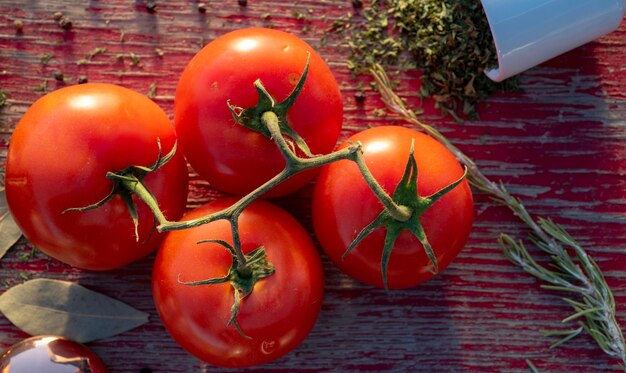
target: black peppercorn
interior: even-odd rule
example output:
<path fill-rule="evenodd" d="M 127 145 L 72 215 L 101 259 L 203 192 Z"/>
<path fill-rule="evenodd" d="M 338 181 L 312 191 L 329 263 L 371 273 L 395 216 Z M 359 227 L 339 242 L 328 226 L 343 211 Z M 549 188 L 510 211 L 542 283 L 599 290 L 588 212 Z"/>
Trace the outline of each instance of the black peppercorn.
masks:
<path fill-rule="evenodd" d="M 366 96 L 364 92 L 360 91 L 359 91 L 355 93 L 354 97 L 357 104 L 363 104 L 365 100 Z"/>

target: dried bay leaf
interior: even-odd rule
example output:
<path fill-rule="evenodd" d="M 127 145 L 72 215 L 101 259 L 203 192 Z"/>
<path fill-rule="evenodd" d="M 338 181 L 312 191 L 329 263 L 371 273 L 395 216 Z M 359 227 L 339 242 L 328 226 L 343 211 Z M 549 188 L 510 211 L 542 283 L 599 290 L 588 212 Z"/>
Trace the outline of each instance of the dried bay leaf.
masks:
<path fill-rule="evenodd" d="M 135 309 L 119 301 L 88 289 L 75 283 L 63 281 L 46 279 L 35 279 L 13 287 L 8 290 L 0 296 L 0 310 L 12 323 L 25 332 L 31 335 L 59 335 L 83 343 L 105 338 L 119 334 L 148 322 L 148 314 Z"/>
<path fill-rule="evenodd" d="M 18 241 L 22 234 L 20 229 L 15 222 L 8 208 L 4 187 L 0 187 L 0 258 L 2 258 L 13 245 Z"/>

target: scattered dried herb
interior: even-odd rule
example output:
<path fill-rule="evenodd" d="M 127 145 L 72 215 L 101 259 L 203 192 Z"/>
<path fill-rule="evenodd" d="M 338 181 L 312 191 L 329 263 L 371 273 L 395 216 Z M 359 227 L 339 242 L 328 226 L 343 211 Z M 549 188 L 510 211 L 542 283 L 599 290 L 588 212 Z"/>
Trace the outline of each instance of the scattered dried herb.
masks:
<path fill-rule="evenodd" d="M 348 66 L 355 75 L 366 73 L 376 62 L 389 70 L 420 70 L 423 74 L 419 96 L 434 99 L 436 107 L 460 120 L 459 114 L 472 118 L 477 116 L 476 105 L 498 90 L 517 90 L 519 86 L 518 79 L 513 78 L 501 83 L 495 83 L 485 76 L 484 69 L 497 65 L 497 57 L 490 29 L 480 1 L 475 0 L 372 0 L 370 6 L 365 6 L 358 14 L 346 16 L 334 22 L 328 30 L 342 36 L 350 49 Z"/>
<path fill-rule="evenodd" d="M 137 66 L 137 67 L 141 66 L 141 60 L 139 56 L 133 52 L 131 52 L 130 51 L 129 56 L 131 59 L 130 65 L 133 66 Z"/>
<path fill-rule="evenodd" d="M 53 73 L 53 75 L 54 79 L 59 82 L 64 82 L 64 80 L 65 78 L 63 73 L 59 71 L 57 71 Z"/>
<path fill-rule="evenodd" d="M 30 279 L 31 273 L 24 271 L 18 271 L 18 276 L 21 280 L 26 281 Z"/>
<path fill-rule="evenodd" d="M 198 3 L 197 8 L 199 13 L 206 13 L 207 11 L 207 4 L 205 3 Z"/>
<path fill-rule="evenodd" d="M 107 48 L 105 47 L 97 47 L 85 55 L 85 59 L 90 60 L 91 60 L 96 56 L 99 54 L 105 53 L 107 50 Z"/>
<path fill-rule="evenodd" d="M 24 251 L 22 251 L 18 253 L 16 257 L 19 262 L 27 262 L 34 258 L 36 258 L 35 257 L 37 253 L 37 249 L 33 247 L 32 247 Z"/>
<path fill-rule="evenodd" d="M 238 4 L 243 7 L 247 6 L 247 0 L 238 0 Z"/>
<path fill-rule="evenodd" d="M 41 83 L 34 88 L 34 92 L 42 94 L 47 93 L 48 83 L 47 79 L 44 79 Z"/>
<path fill-rule="evenodd" d="M 85 76 L 79 76 L 77 79 L 77 83 L 80 84 L 84 84 L 88 82 L 88 78 Z"/>
<path fill-rule="evenodd" d="M 148 321 L 148 314 L 137 310 L 119 301 L 71 282 L 45 279 L 34 279 L 13 287 L 8 290 L 0 296 L 0 312 L 19 328 L 29 334 L 34 335 L 59 335 L 83 343 L 105 338 L 121 333 L 141 325 Z"/>
<path fill-rule="evenodd" d="M 299 11 L 295 11 L 291 13 L 295 19 L 299 21 L 304 21 L 309 20 L 309 19 L 308 15 L 303 12 Z"/>
<path fill-rule="evenodd" d="M 387 115 L 387 111 L 384 109 L 380 108 L 378 109 L 374 109 L 372 112 L 373 115 L 377 117 L 385 117 Z"/>
<path fill-rule="evenodd" d="M 84 59 L 81 59 L 76 62 L 77 65 L 85 65 L 89 63 L 96 55 L 103 53 L 107 51 L 107 48 L 101 47 L 97 47 L 93 49 L 93 50 L 86 54 Z"/>
<path fill-rule="evenodd" d="M 154 50 L 156 55 L 159 57 L 163 57 L 165 53 L 164 52 L 162 49 L 158 48 L 157 48 Z"/>
<path fill-rule="evenodd" d="M 55 56 L 52 54 L 44 54 L 39 56 L 40 62 L 40 63 L 44 65 L 48 64 L 48 62 Z"/>
<path fill-rule="evenodd" d="M 156 82 L 152 82 L 150 86 L 149 91 L 147 94 L 147 97 L 151 99 L 154 99 L 156 96 Z"/>
<path fill-rule="evenodd" d="M 0 107 L 4 107 L 5 106 L 7 101 L 8 95 L 5 90 L 0 90 Z"/>

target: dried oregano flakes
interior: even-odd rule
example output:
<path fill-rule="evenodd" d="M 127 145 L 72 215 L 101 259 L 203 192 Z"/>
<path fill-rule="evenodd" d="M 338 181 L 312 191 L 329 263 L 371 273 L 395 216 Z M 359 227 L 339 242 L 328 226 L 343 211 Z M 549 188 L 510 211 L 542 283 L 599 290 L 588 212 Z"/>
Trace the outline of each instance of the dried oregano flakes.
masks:
<path fill-rule="evenodd" d="M 384 67 L 402 70 L 420 70 L 423 74 L 419 97 L 434 99 L 436 107 L 460 120 L 458 113 L 471 118 L 477 117 L 476 105 L 498 90 L 518 90 L 519 79 L 513 78 L 501 83 L 492 82 L 484 73 L 485 69 L 497 66 L 497 57 L 490 29 L 481 4 L 479 0 L 373 0 L 361 10 L 337 20 L 328 28 L 340 37 L 349 50 L 348 67 L 356 75 L 368 72 L 374 64 L 380 64 Z"/>

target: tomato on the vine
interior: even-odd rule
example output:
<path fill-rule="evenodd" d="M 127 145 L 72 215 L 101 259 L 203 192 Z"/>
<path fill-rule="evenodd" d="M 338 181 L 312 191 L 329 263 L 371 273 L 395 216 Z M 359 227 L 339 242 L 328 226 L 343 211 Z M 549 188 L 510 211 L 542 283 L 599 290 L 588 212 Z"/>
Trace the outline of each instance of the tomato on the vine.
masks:
<path fill-rule="evenodd" d="M 231 194 L 246 194 L 267 181 L 283 169 L 285 161 L 273 141 L 260 133 L 248 129 L 236 123 L 227 103 L 242 108 L 254 107 L 258 100 L 258 94 L 253 84 L 258 78 L 277 102 L 284 101 L 297 84 L 310 54 L 310 63 L 306 80 L 303 88 L 287 115 L 288 124 L 305 140 L 313 154 L 326 154 L 334 148 L 341 128 L 343 111 L 340 91 L 332 73 L 324 61 L 307 43 L 295 36 L 278 30 L 255 28 L 249 28 L 230 32 L 212 41 L 192 58 L 180 78 L 175 95 L 175 126 L 186 157 L 193 169 L 216 188 Z M 302 187 L 314 177 L 315 172 L 311 170 L 295 176 L 268 192 L 268 196 L 284 195 Z"/>
<path fill-rule="evenodd" d="M 381 259 L 386 233 L 385 228 L 377 228 L 348 253 L 344 254 L 360 231 L 373 221 L 383 211 L 383 206 L 365 182 L 356 164 L 350 161 L 340 161 L 324 167 L 318 177 L 313 194 L 313 217 L 314 229 L 323 249 L 338 267 L 353 278 L 374 286 L 383 287 Z M 393 126 L 381 126 L 362 131 L 350 137 L 343 147 L 350 143 L 361 142 L 365 163 L 375 178 L 388 193 L 393 193 L 404 173 L 412 142 L 414 142 L 414 158 L 417 164 L 417 183 L 419 196 L 429 196 L 458 180 L 463 174 L 463 169 L 450 151 L 431 137 L 411 129 Z M 446 194 L 421 215 L 420 220 L 435 255 L 439 271 L 445 269 L 462 249 L 469 235 L 473 220 L 473 199 L 468 182 L 464 180 Z M 415 286 L 433 277 L 433 268 L 423 246 L 412 233 L 406 230 L 399 235 L 393 247 L 387 268 L 388 288 L 405 288 Z"/>
<path fill-rule="evenodd" d="M 242 300 L 235 320 L 240 330 L 230 323 L 235 291 L 229 282 L 191 286 L 187 283 L 225 277 L 233 261 L 231 253 L 222 245 L 216 242 L 200 242 L 206 240 L 220 240 L 232 244 L 231 227 L 228 221 L 220 220 L 192 228 L 169 232 L 162 244 L 155 261 L 153 272 L 153 294 L 160 317 L 167 330 L 182 347 L 195 356 L 214 365 L 226 367 L 245 367 L 264 364 L 284 355 L 300 344 L 310 332 L 319 314 L 323 298 L 323 273 L 317 250 L 305 229 L 287 212 L 265 201 L 257 200 L 245 209 L 239 218 L 239 232 L 243 252 L 247 255 L 259 247 L 264 247 L 268 260 L 275 269 L 274 273 L 257 281 L 252 292 Z M 237 199 L 226 198 L 214 201 L 186 214 L 181 221 L 198 218 L 223 209 L 233 204 Z"/>
<path fill-rule="evenodd" d="M 117 268 L 143 257 L 157 248 L 162 236 L 155 231 L 153 214 L 144 203 L 133 197 L 138 219 L 137 234 L 126 201 L 118 194 L 97 208 L 83 211 L 70 210 L 93 205 L 109 196 L 115 183 L 106 177 L 108 172 L 119 172 L 132 166 L 150 167 L 172 150 L 176 143 L 175 131 L 164 111 L 147 97 L 129 89 L 109 84 L 89 83 L 66 87 L 50 93 L 36 101 L 27 111 L 17 125 L 10 141 L 6 169 L 6 193 L 8 205 L 19 227 L 34 246 L 51 256 L 76 267 L 95 270 L 105 270 Z M 188 170 L 182 153 L 178 151 L 166 164 L 152 172 L 147 172 L 143 181 L 156 198 L 165 216 L 171 220 L 176 220 L 184 213 L 188 189 Z"/>

